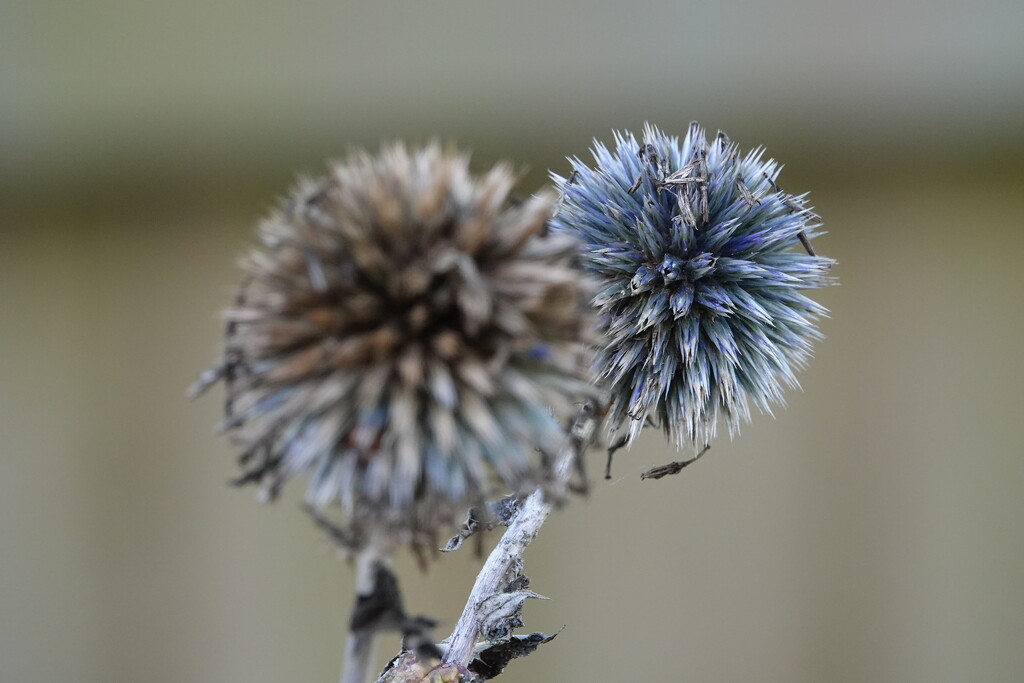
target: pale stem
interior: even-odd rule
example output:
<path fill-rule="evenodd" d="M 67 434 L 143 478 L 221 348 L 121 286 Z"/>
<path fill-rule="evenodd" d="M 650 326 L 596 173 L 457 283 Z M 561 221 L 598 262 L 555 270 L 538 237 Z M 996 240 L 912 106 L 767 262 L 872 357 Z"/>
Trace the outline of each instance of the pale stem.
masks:
<path fill-rule="evenodd" d="M 366 683 L 371 680 L 370 671 L 374 661 L 375 649 L 375 632 L 369 628 L 350 631 L 347 641 L 341 672 L 340 683 Z M 377 543 L 371 542 L 357 555 L 356 582 L 356 600 L 352 609 L 358 602 L 359 596 L 369 595 L 373 592 L 376 573 L 375 568 L 377 563 L 387 559 Z"/>
<path fill-rule="evenodd" d="M 536 535 L 555 503 L 538 488 L 522 502 L 518 511 L 478 574 L 461 616 L 450 637 L 447 651 L 443 659 L 444 663 L 466 666 L 472 659 L 480 625 L 476 607 L 483 601 L 501 590 L 510 570 Z M 597 424 L 594 407 L 589 404 L 582 408 L 574 421 L 570 435 L 557 453 L 554 466 L 554 489 L 560 490 L 565 488 L 578 460 L 593 439 Z"/>

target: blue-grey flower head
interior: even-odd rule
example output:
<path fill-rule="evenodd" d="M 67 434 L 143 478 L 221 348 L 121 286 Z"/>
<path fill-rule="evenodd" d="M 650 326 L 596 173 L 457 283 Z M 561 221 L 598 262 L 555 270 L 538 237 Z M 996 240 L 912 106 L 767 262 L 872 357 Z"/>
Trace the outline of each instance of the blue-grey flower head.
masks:
<path fill-rule="evenodd" d="M 416 152 L 397 145 L 374 157 L 361 152 L 330 168 L 324 178 L 301 182 L 284 206 L 260 224 L 261 243 L 243 261 L 245 278 L 235 304 L 229 311 L 224 364 L 206 377 L 207 383 L 223 376 L 227 391 L 227 429 L 242 448 L 243 480 L 263 484 L 271 496 L 293 475 L 308 475 L 307 500 L 317 508 L 341 507 L 355 538 L 382 527 L 406 540 L 433 532 L 499 486 L 521 492 L 544 482 L 547 473 L 537 449 L 561 443 L 574 402 L 591 392 L 592 377 L 580 351 L 583 338 L 591 333 L 589 300 L 594 292 L 578 272 L 578 247 L 570 237 L 547 232 L 556 199 L 544 193 L 519 203 L 509 201 L 515 175 L 502 164 L 478 179 L 469 174 L 467 156 L 432 145 Z"/>
<path fill-rule="evenodd" d="M 661 426 L 678 447 L 688 443 L 700 448 L 714 436 L 718 416 L 723 416 L 732 434 L 750 415 L 751 404 L 766 412 L 782 400 L 783 386 L 796 386 L 795 371 L 807 363 L 813 342 L 821 337 L 815 322 L 827 312 L 802 292 L 829 284 L 832 260 L 814 255 L 810 245 L 821 224 L 802 195 L 789 195 L 775 184 L 781 167 L 758 148 L 744 155 L 721 133 L 709 143 L 703 130 L 693 123 L 683 141 L 647 124 L 640 142 L 630 133 L 616 133 L 614 151 L 595 140 L 593 167 L 574 157 L 569 177 L 551 175 L 562 197 L 552 230 L 578 238 L 583 243 L 585 267 L 601 281 L 594 303 L 600 315 L 598 331 L 604 336 L 596 364 L 609 399 L 608 426 L 612 433 L 624 431 L 631 442 L 647 421 Z"/>

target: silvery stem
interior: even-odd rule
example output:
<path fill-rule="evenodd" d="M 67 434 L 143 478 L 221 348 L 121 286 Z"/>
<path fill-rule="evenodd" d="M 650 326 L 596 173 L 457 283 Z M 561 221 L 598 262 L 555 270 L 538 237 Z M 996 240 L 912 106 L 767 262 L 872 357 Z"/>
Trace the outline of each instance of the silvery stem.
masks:
<path fill-rule="evenodd" d="M 450 637 L 448 647 L 443 659 L 444 663 L 465 666 L 472 660 L 479 632 L 480 624 L 477 606 L 500 591 L 513 564 L 517 562 L 546 519 L 554 504 L 542 489 L 537 489 L 522 502 L 518 511 L 478 574 L 461 616 Z M 560 489 L 565 487 L 577 463 L 595 435 L 597 424 L 594 405 L 588 403 L 582 407 L 574 422 L 570 435 L 557 453 L 554 468 L 554 485 Z"/>
<path fill-rule="evenodd" d="M 371 680 L 370 669 L 374 661 L 376 633 L 371 629 L 357 629 L 349 632 L 341 672 L 340 683 L 366 683 Z M 367 547 L 360 551 L 357 557 L 356 580 L 356 605 L 360 597 L 368 595 L 374 591 L 375 567 L 384 557 L 378 544 L 371 542 Z"/>

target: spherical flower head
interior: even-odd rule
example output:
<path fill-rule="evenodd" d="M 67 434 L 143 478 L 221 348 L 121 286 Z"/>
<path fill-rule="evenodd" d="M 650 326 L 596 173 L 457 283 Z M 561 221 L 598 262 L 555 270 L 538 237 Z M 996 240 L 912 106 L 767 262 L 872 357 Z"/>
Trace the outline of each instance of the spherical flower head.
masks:
<path fill-rule="evenodd" d="M 828 273 L 834 261 L 814 255 L 810 245 L 821 224 L 802 196 L 787 195 L 775 182 L 781 167 L 758 148 L 744 155 L 721 133 L 709 143 L 703 130 L 693 123 L 682 142 L 647 124 L 639 143 L 631 133 L 615 134 L 615 151 L 595 140 L 593 167 L 573 157 L 569 177 L 551 175 L 562 197 L 552 231 L 578 238 L 584 247 L 584 266 L 601 281 L 595 300 L 603 342 L 597 357 L 597 369 L 608 396 L 608 428 L 632 441 L 647 422 L 660 425 L 678 448 L 688 442 L 698 449 L 714 436 L 718 417 L 722 414 L 732 434 L 750 415 L 750 404 L 768 413 L 782 398 L 783 386 L 797 386 L 794 372 L 808 362 L 813 341 L 821 337 L 815 322 L 827 311 L 801 292 L 832 283 Z"/>
<path fill-rule="evenodd" d="M 543 194 L 515 204 L 508 197 L 516 177 L 502 164 L 478 179 L 469 175 L 467 156 L 431 144 L 418 152 L 394 145 L 375 157 L 361 152 L 330 168 L 324 178 L 302 181 L 282 208 L 261 223 L 260 245 L 243 259 L 245 278 L 234 306 L 229 309 L 225 361 L 219 372 L 227 384 L 227 418 L 224 425 L 242 447 L 243 481 L 262 483 L 271 497 L 291 476 L 308 474 L 307 500 L 318 509 L 340 505 L 353 539 L 362 539 L 380 529 L 403 542 L 431 541 L 436 530 L 495 489 L 524 491 L 544 482 L 546 474 L 538 448 L 555 448 L 565 436 L 566 420 L 592 381 L 580 344 L 592 324 L 587 302 L 594 294 L 577 270 L 578 247 L 570 237 L 547 233 L 555 197 Z"/>

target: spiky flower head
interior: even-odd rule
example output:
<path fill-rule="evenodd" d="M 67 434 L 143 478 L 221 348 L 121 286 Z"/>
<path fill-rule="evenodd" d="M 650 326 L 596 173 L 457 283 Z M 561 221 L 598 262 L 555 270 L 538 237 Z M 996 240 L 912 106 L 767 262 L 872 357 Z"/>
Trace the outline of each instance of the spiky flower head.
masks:
<path fill-rule="evenodd" d="M 490 493 L 495 482 L 518 492 L 542 484 L 546 474 L 537 449 L 557 445 L 565 434 L 565 420 L 592 381 L 587 363 L 581 360 L 580 341 L 589 331 L 587 300 L 594 294 L 577 269 L 578 247 L 569 236 L 547 234 L 555 197 L 543 194 L 516 204 L 508 198 L 516 177 L 502 164 L 478 179 L 469 174 L 467 157 L 434 144 L 415 152 L 396 144 L 374 157 L 361 152 L 330 168 L 324 178 L 301 182 L 284 206 L 260 224 L 260 245 L 243 259 L 245 278 L 234 306 L 227 311 L 228 328 L 224 364 L 206 379 L 224 376 L 227 392 L 226 427 L 242 447 L 243 481 L 261 483 L 271 496 L 293 475 L 308 474 L 307 501 L 319 509 L 340 505 L 355 543 L 377 529 L 414 544 L 427 540 L 456 513 Z"/>
<path fill-rule="evenodd" d="M 599 331 L 605 336 L 596 363 L 609 397 L 608 426 L 613 433 L 623 429 L 631 442 L 648 420 L 661 426 L 678 447 L 688 442 L 699 448 L 714 436 L 718 416 L 723 415 L 731 433 L 750 416 L 750 404 L 768 413 L 782 398 L 783 385 L 796 386 L 795 372 L 809 360 L 812 342 L 821 337 L 815 321 L 827 311 L 801 292 L 828 284 L 832 260 L 814 255 L 810 245 L 821 224 L 802 195 L 787 195 L 775 182 L 781 167 L 759 148 L 744 155 L 721 133 L 709 143 L 702 129 L 693 123 L 682 141 L 646 124 L 640 143 L 630 133 L 616 133 L 614 152 L 596 140 L 593 149 L 594 167 L 572 157 L 570 177 L 552 176 L 562 199 L 552 226 L 555 232 L 579 238 L 583 245 L 585 267 L 601 281 L 594 303 L 600 314 Z"/>

